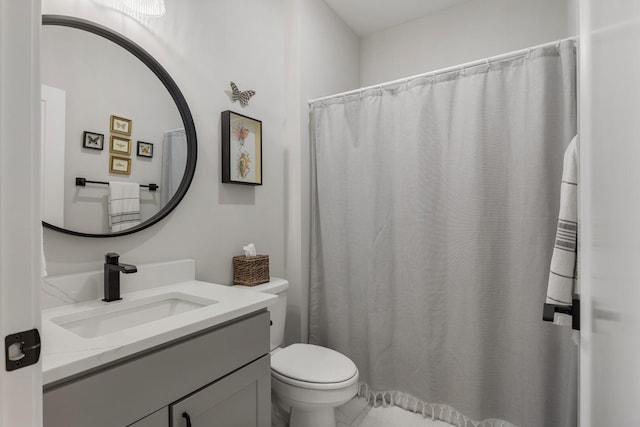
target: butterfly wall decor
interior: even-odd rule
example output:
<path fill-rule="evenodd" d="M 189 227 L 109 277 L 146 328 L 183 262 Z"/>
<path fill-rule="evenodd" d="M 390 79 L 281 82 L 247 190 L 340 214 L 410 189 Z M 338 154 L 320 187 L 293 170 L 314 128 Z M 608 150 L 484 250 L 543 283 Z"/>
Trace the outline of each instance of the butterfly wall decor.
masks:
<path fill-rule="evenodd" d="M 256 94 L 256 92 L 252 90 L 240 91 L 237 86 L 234 82 L 229 82 L 232 90 L 231 95 L 232 101 L 239 101 L 242 107 L 248 106 L 250 98 Z"/>
<path fill-rule="evenodd" d="M 131 135 L 132 127 L 132 120 L 127 118 L 119 117 L 111 114 L 110 121 L 110 130 L 111 132 L 129 136 Z"/>
<path fill-rule="evenodd" d="M 241 120 L 240 123 L 236 126 L 232 128 L 232 132 L 233 136 L 243 144 L 245 139 L 249 136 L 249 129 L 245 127 Z"/>
<path fill-rule="evenodd" d="M 105 135 L 93 132 L 85 131 L 83 133 L 83 148 L 87 148 L 99 150 L 103 149 L 104 140 L 104 136 Z"/>
<path fill-rule="evenodd" d="M 130 155 L 131 151 L 131 139 L 125 139 L 112 135 L 111 138 L 110 152 L 114 153 Z"/>

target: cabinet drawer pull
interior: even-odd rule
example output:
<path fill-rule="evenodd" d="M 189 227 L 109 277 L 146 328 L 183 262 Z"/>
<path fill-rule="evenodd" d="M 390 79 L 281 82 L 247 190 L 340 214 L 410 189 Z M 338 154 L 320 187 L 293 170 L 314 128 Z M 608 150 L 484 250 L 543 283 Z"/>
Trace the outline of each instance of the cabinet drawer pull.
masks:
<path fill-rule="evenodd" d="M 192 427 L 192 426 L 189 414 L 187 412 L 183 412 L 182 415 L 182 417 L 186 419 L 186 423 L 187 423 L 186 427 Z"/>

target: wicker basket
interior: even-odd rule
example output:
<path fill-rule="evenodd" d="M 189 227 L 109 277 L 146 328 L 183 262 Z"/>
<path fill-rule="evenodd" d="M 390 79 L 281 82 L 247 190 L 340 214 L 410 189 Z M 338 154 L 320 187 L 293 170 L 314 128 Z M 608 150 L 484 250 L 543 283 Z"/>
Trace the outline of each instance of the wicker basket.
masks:
<path fill-rule="evenodd" d="M 236 285 L 253 286 L 264 283 L 269 282 L 270 278 L 269 271 L 269 255 L 259 255 L 255 256 L 233 256 L 233 284 Z"/>

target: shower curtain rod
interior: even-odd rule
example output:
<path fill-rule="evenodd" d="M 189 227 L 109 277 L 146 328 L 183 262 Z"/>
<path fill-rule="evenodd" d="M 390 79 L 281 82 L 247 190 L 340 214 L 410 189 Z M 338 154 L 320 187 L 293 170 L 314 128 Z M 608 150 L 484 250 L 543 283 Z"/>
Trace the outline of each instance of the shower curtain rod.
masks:
<path fill-rule="evenodd" d="M 535 49 L 558 45 L 563 42 L 568 41 L 575 41 L 578 37 L 567 38 L 530 47 L 502 54 L 468 62 L 463 64 L 448 67 L 412 76 L 391 81 L 344 92 L 319 98 L 308 100 L 308 107 L 315 103 L 324 101 L 329 99 L 341 97 L 349 95 L 361 93 L 368 90 L 379 89 L 386 87 L 408 82 L 414 79 L 430 76 L 434 76 L 458 70 L 461 70 L 484 64 L 487 64 L 515 58 L 528 53 Z"/>

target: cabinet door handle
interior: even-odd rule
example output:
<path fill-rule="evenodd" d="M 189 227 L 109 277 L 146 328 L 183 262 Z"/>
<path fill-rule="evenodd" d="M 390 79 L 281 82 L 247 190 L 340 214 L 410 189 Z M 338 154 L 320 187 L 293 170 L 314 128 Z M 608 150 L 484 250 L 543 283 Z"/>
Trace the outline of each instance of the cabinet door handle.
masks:
<path fill-rule="evenodd" d="M 192 427 L 191 420 L 189 414 L 187 412 L 183 412 L 182 415 L 182 417 L 186 419 L 186 423 L 187 423 L 186 427 Z"/>

